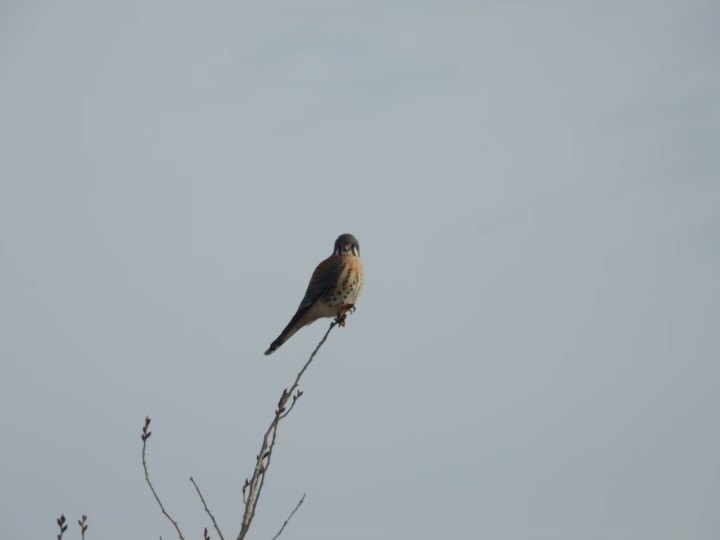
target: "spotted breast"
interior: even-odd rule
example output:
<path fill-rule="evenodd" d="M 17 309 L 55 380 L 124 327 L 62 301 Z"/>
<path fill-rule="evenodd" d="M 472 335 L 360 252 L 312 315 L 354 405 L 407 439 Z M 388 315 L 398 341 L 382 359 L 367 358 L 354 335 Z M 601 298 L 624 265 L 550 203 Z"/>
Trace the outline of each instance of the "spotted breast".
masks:
<path fill-rule="evenodd" d="M 359 257 L 352 255 L 343 255 L 339 256 L 331 256 L 335 259 L 340 259 L 339 266 L 341 269 L 333 286 L 326 291 L 319 299 L 319 303 L 322 307 L 322 311 L 327 313 L 326 317 L 331 317 L 336 316 L 339 310 L 347 306 L 355 304 L 361 293 L 364 285 L 363 278 L 363 269 L 361 261 Z"/>

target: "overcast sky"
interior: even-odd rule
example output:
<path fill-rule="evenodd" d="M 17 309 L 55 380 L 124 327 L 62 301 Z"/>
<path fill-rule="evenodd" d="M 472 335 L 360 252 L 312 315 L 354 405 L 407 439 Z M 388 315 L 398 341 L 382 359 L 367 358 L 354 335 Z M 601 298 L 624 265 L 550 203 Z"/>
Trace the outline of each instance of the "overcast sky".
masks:
<path fill-rule="evenodd" d="M 88 540 L 174 538 L 143 480 L 139 433 L 146 413 L 153 419 L 148 462 L 159 493 L 189 538 L 200 538 L 208 523 L 188 477 L 195 476 L 229 539 L 240 531 L 241 492 L 277 400 L 328 326 L 324 320 L 299 332 L 269 359 L 261 354 L 293 315 L 316 264 L 331 253 L 336 235 L 351 231 L 360 241 L 366 272 L 365 292 L 346 328 L 335 330 L 301 384 L 305 394 L 282 427 L 251 538 L 271 539 L 303 492 L 308 498 L 282 536 L 289 539 L 709 540 L 720 535 L 720 11 L 713 1 L 274 1 L 0 1 L 0 539 L 53 538 L 61 511 L 72 521 L 66 538 L 79 539 L 76 519 L 88 514 Z"/>

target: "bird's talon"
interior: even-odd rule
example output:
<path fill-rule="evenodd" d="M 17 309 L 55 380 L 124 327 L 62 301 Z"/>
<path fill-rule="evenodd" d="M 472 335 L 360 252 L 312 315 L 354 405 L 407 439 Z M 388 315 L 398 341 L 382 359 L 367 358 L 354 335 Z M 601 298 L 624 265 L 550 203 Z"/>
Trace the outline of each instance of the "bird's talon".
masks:
<path fill-rule="evenodd" d="M 348 313 L 353 313 L 356 309 L 354 304 L 345 304 L 343 305 L 342 305 L 339 311 L 339 314 L 344 315 Z"/>
<path fill-rule="evenodd" d="M 346 322 L 346 318 L 348 313 L 352 313 L 356 310 L 354 304 L 345 304 L 340 307 L 338 314 L 336 318 L 336 322 L 339 326 L 344 327 Z"/>

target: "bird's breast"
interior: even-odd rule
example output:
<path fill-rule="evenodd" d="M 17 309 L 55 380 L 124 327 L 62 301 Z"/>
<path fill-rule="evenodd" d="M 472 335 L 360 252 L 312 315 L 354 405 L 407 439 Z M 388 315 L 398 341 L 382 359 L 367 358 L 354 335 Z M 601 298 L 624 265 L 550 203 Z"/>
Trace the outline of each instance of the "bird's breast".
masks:
<path fill-rule="evenodd" d="M 350 304 L 355 304 L 363 289 L 363 272 L 362 263 L 359 257 L 345 255 L 342 268 L 333 287 L 332 287 L 323 295 L 322 302 L 327 307 L 332 310 L 336 310 L 341 307 Z"/>

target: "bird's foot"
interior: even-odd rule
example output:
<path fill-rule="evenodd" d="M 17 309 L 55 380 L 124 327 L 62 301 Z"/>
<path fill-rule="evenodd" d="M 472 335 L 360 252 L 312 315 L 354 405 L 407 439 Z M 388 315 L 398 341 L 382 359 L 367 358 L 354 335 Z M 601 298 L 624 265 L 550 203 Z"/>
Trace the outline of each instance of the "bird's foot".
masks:
<path fill-rule="evenodd" d="M 335 321 L 339 326 L 343 327 L 345 326 L 346 318 L 348 313 L 353 313 L 356 309 L 354 304 L 345 304 L 339 308 L 338 314 Z"/>

